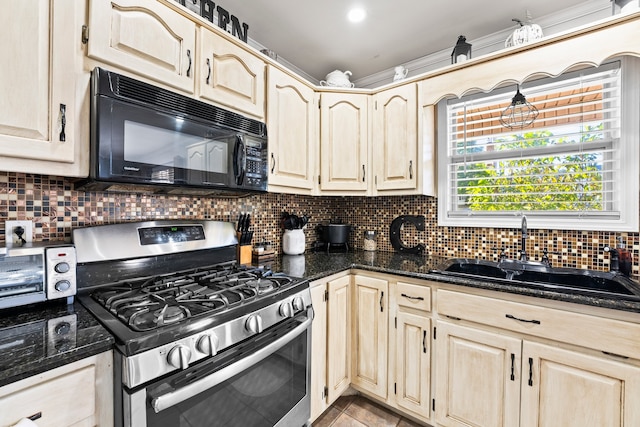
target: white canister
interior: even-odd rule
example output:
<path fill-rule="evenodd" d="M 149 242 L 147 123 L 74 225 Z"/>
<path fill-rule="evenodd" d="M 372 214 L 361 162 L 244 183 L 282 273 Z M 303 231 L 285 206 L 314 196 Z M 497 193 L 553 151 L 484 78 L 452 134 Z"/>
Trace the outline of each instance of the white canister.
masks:
<path fill-rule="evenodd" d="M 306 244 L 304 231 L 301 229 L 293 229 L 291 230 L 285 230 L 283 235 L 282 242 L 283 253 L 289 255 L 298 255 L 304 253 Z"/>

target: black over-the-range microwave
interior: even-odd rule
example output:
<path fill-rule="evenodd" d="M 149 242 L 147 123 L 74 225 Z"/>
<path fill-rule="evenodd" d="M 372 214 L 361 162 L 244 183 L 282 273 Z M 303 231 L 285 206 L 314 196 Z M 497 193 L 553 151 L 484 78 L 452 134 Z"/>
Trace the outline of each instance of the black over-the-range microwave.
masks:
<path fill-rule="evenodd" d="M 267 188 L 267 132 L 265 123 L 241 115 L 138 80 L 97 67 L 92 71 L 91 92 L 91 134 L 90 171 L 89 178 L 76 182 L 76 189 L 112 191 L 135 191 L 195 195 L 220 194 L 239 194 L 245 192 L 264 192 Z"/>

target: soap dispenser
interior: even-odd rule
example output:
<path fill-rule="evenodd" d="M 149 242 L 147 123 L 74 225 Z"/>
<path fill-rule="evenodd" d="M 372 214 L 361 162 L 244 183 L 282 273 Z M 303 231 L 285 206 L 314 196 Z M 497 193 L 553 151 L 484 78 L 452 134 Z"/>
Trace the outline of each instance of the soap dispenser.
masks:
<path fill-rule="evenodd" d="M 619 256 L 619 271 L 623 274 L 627 276 L 631 276 L 632 266 L 632 258 L 631 253 L 627 250 L 622 236 L 619 236 L 618 239 L 617 249 Z"/>

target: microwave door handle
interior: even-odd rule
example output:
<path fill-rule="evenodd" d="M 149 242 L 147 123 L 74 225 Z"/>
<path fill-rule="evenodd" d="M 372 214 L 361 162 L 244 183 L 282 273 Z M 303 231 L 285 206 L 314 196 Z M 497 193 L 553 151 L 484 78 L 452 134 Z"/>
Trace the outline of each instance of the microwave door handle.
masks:
<path fill-rule="evenodd" d="M 153 398 L 150 403 L 156 414 L 193 397 L 231 378 L 269 356 L 277 351 L 297 337 L 305 330 L 311 326 L 313 315 L 311 314 L 299 325 L 290 332 L 275 341 L 260 349 L 252 353 L 248 356 L 208 376 L 194 382 L 184 387 L 157 397 Z"/>
<path fill-rule="evenodd" d="M 245 172 L 246 166 L 246 153 L 245 146 L 242 135 L 238 134 L 236 137 L 236 141 L 234 149 L 234 173 L 235 181 L 236 185 L 241 185 L 244 181 Z"/>

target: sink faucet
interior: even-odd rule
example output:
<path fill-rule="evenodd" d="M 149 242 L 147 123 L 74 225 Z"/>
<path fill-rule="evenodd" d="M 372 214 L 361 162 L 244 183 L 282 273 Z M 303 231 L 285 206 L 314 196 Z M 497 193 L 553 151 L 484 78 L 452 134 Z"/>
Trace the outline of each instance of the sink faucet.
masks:
<path fill-rule="evenodd" d="M 526 216 L 522 214 L 521 229 L 521 243 L 520 260 L 523 261 L 527 261 L 528 257 L 527 258 L 526 247 L 526 241 L 528 237 L 527 223 Z"/>

